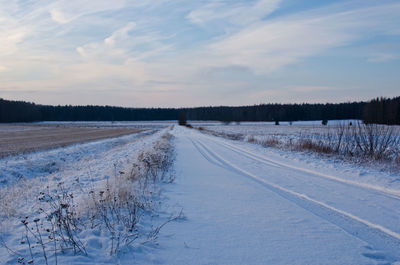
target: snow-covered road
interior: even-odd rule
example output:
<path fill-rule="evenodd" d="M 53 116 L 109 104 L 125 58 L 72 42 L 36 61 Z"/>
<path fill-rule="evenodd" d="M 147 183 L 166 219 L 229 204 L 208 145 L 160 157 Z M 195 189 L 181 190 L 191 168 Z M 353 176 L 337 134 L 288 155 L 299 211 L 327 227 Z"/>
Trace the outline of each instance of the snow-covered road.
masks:
<path fill-rule="evenodd" d="M 197 131 L 175 126 L 177 159 L 176 164 L 177 177 L 175 184 L 165 187 L 170 207 L 182 207 L 187 220 L 168 224 L 162 231 L 157 248 L 143 254 L 136 262 L 143 263 L 182 264 L 393 264 L 400 259 L 400 193 L 398 189 L 359 181 L 336 175 L 337 171 L 330 171 L 313 170 L 298 163 L 294 165 L 287 159 L 271 158 L 249 145 L 245 145 L 203 134 Z"/>

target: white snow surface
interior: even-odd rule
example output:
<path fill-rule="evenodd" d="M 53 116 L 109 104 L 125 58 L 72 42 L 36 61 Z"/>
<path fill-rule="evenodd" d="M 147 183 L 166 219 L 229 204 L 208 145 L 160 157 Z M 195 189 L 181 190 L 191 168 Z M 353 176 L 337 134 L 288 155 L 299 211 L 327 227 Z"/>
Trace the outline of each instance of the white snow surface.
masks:
<path fill-rule="evenodd" d="M 400 260 L 400 190 L 396 187 L 388 187 L 375 182 L 371 183 L 359 175 L 351 175 L 357 170 L 345 165 L 331 165 L 326 160 L 322 166 L 314 167 L 319 161 L 314 157 L 311 164 L 289 156 L 285 157 L 281 153 L 246 143 L 237 142 L 202 134 L 197 131 L 176 126 L 175 131 L 177 152 L 176 169 L 178 174 L 174 185 L 166 187 L 165 196 L 169 198 L 168 204 L 183 208 L 187 220 L 170 224 L 162 230 L 158 248 L 137 260 L 137 264 L 393 264 Z M 386 173 L 376 172 L 368 172 L 379 175 L 375 179 L 383 178 Z"/>
<path fill-rule="evenodd" d="M 88 231 L 88 237 L 93 237 L 90 256 L 63 259 L 59 264 L 398 264 L 400 258 L 400 176 L 308 155 L 264 148 L 250 143 L 233 141 L 200 133 L 196 130 L 175 126 L 171 133 L 175 136 L 176 159 L 175 164 L 176 180 L 171 184 L 163 184 L 162 203 L 162 212 L 169 213 L 183 209 L 185 218 L 168 224 L 163 227 L 156 242 L 136 246 L 132 251 L 108 259 L 96 238 Z M 135 152 L 149 145 L 159 136 L 160 132 L 143 138 L 135 135 L 105 140 L 0 160 L 0 175 L 1 187 L 13 184 L 18 176 L 33 180 L 40 179 L 71 182 L 78 176 L 89 185 L 105 179 L 113 173 L 115 164 L 122 168 L 130 164 Z M 6 250 L 0 249 L 1 264 L 14 264 Z M 7 236 L 11 236 L 22 228 L 11 224 Z M 19 233 L 15 238 L 15 245 L 19 240 Z"/>
<path fill-rule="evenodd" d="M 149 130 L 138 133 L 121 137 L 71 145 L 71 146 L 6 158 L 0 160 L 0 203 L 3 210 L 0 214 L 0 224 L 1 242 L 5 242 L 10 249 L 18 251 L 24 230 L 19 217 L 29 216 L 33 219 L 40 206 L 36 197 L 47 185 L 51 189 L 61 183 L 66 190 L 73 192 L 75 197 L 80 197 L 83 190 L 92 190 L 104 185 L 105 181 L 117 175 L 119 171 L 129 172 L 140 151 L 148 148 L 165 133 L 165 130 Z M 58 264 L 113 264 L 118 263 L 119 257 L 109 257 L 107 247 L 109 238 L 100 234 L 96 229 L 90 231 L 83 231 L 80 235 L 87 244 L 89 256 L 58 256 Z M 4 247 L 0 247 L 0 264 L 17 264 L 16 256 L 7 251 Z M 152 216 L 145 220 L 149 226 L 158 225 L 162 219 L 162 215 L 159 219 L 152 222 Z M 34 264 L 42 264 L 45 260 L 37 258 Z M 49 265 L 54 263 L 54 258 L 50 257 Z M 78 180 L 80 187 L 76 186 Z"/>
<path fill-rule="evenodd" d="M 134 141 L 142 136 L 149 135 L 156 131 L 151 130 L 125 136 L 79 144 L 74 144 L 67 147 L 48 150 L 8 157 L 0 160 L 0 185 L 7 185 L 15 182 L 21 179 L 32 179 L 40 177 L 49 177 L 60 180 L 65 180 L 67 175 L 75 175 L 75 177 L 79 177 L 76 173 L 90 174 L 92 179 L 96 179 L 98 175 L 111 174 L 108 167 L 115 164 L 119 168 L 118 164 L 130 162 L 126 161 L 139 147 L 133 148 L 133 145 L 143 144 L 147 141 L 141 142 Z M 104 161 L 112 162 L 105 165 Z"/>

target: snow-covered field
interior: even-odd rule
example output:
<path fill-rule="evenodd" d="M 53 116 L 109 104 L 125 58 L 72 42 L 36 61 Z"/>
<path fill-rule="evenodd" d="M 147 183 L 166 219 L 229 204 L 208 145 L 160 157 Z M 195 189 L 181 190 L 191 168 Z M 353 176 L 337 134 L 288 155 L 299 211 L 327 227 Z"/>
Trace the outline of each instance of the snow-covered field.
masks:
<path fill-rule="evenodd" d="M 138 169 L 139 156 L 151 152 L 155 145 L 169 129 L 156 130 L 151 129 L 126 136 L 80 144 L 6 158 L 0 160 L 0 227 L 1 231 L 0 240 L 0 264 L 15 264 L 19 261 L 24 264 L 45 264 L 47 258 L 49 264 L 74 264 L 78 263 L 93 264 L 105 263 L 114 264 L 120 259 L 115 255 L 110 255 L 110 248 L 117 249 L 112 244 L 110 237 L 98 224 L 90 229 L 85 225 L 85 231 L 78 230 L 79 235 L 75 235 L 84 247 L 86 253 L 72 254 L 67 251 L 65 255 L 61 251 L 62 244 L 61 239 L 57 239 L 58 253 L 53 253 L 54 247 L 48 243 L 44 243 L 47 249 L 46 259 L 40 249 L 42 245 L 40 235 L 48 230 L 45 219 L 49 220 L 52 215 L 47 213 L 54 208 L 54 202 L 63 200 L 84 210 L 91 204 L 91 193 L 104 190 L 106 195 L 109 190 L 123 174 L 128 177 L 137 175 L 132 173 L 134 169 Z M 143 235 L 136 242 L 142 242 L 152 241 L 148 238 L 157 227 L 170 218 L 171 212 L 160 212 L 155 220 L 157 205 L 151 205 L 148 198 L 157 200 L 159 189 L 155 186 L 140 190 L 140 197 L 147 197 L 145 206 L 138 206 L 137 211 L 143 211 L 143 217 L 131 235 L 134 239 L 140 231 Z M 43 242 L 52 242 L 51 231 L 46 236 Z M 149 207 L 154 208 L 154 212 L 146 213 Z M 29 227 L 29 232 L 25 226 L 25 220 Z M 34 226 L 39 223 L 39 230 Z M 31 247 L 33 254 L 28 251 Z M 126 187 L 131 187 L 126 182 Z M 82 220 L 74 217 L 74 220 Z"/>
<path fill-rule="evenodd" d="M 296 122 L 291 124 L 287 122 L 282 123 L 278 126 L 273 123 L 258 123 L 222 124 L 218 126 L 210 124 L 203 126 L 194 126 L 202 130 L 224 137 L 249 142 L 256 143 L 265 147 L 275 147 L 290 151 L 312 151 L 315 153 L 333 154 L 354 162 L 362 162 L 367 165 L 372 163 L 372 167 L 379 167 L 384 170 L 400 170 L 400 126 L 370 125 L 365 125 L 356 120 L 336 120 L 329 121 L 327 126 L 322 125 L 320 121 L 310 121 Z"/>
<path fill-rule="evenodd" d="M 195 123 L 192 125 L 197 126 L 217 132 L 228 134 L 236 134 L 246 140 L 251 137 L 262 140 L 265 139 L 269 139 L 273 137 L 280 141 L 285 142 L 305 136 L 318 138 L 329 132 L 334 132 L 338 126 L 351 124 L 355 125 L 361 121 L 353 120 L 333 120 L 328 122 L 327 126 L 322 125 L 320 121 L 303 121 L 293 122 L 291 126 L 289 122 L 280 122 L 280 125 L 276 125 L 272 122 L 242 122 L 238 124 L 234 123 L 227 124 L 219 123 Z"/>
<path fill-rule="evenodd" d="M 84 127 L 86 128 L 64 125 L 59 125 L 55 126 L 51 125 L 25 124 L 26 125 L 4 124 L 0 124 L 0 157 L 11 156 L 16 154 L 27 153 L 59 147 L 67 146 L 73 144 L 122 136 L 139 132 L 143 129 L 136 128 L 106 127 Z"/>
<path fill-rule="evenodd" d="M 154 212 L 145 215 L 138 230 L 149 233 L 173 216 L 181 217 L 165 224 L 153 240 L 138 239 L 137 243 L 110 257 L 110 241 L 105 232 L 100 230 L 90 229 L 81 233 L 88 255 L 58 254 L 58 264 L 396 264 L 400 264 L 400 176 L 396 173 L 357 165 L 332 158 L 321 158 L 305 153 L 267 148 L 244 141 L 236 141 L 214 136 L 180 126 L 174 126 L 173 130 L 159 128 L 153 133 L 148 131 L 134 135 L 82 144 L 9 158 L 0 160 L 1 202 L 1 239 L 10 249 L 18 251 L 24 239 L 25 228 L 19 219 L 25 214 L 34 214 L 38 207 L 37 202 L 30 197 L 45 186 L 57 186 L 60 180 L 68 190 L 75 191 L 77 178 L 82 191 L 109 181 L 120 171 L 128 172 L 138 159 L 138 153 L 151 147 L 167 131 L 174 136 L 173 142 L 176 155 L 174 166 L 174 182 L 161 184 L 154 199 L 158 206 Z M 327 128 L 315 123 L 292 126 L 257 123 L 224 126 L 219 123 L 200 122 L 194 126 L 203 126 L 220 132 L 262 135 L 266 131 L 285 137 L 295 137 L 300 125 L 305 127 L 303 133 L 318 133 Z M 5 248 L 0 248 L 0 264 L 15 264 L 19 256 Z M 54 255 L 49 252 L 49 264 L 54 264 Z M 34 264 L 42 264 L 45 260 L 37 257 Z M 184 215 L 179 215 L 181 208 Z"/>

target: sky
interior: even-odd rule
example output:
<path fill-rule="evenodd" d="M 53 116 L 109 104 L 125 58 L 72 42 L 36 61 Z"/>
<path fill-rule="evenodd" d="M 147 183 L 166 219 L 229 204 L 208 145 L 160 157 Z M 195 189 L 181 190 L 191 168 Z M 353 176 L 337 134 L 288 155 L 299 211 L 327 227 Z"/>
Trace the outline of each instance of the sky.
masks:
<path fill-rule="evenodd" d="M 188 1 L 184 0 L 0 0 L 0 98 L 30 101 L 41 104 L 62 105 L 111 105 L 131 107 L 176 107 L 226 105 L 250 105 L 263 103 L 342 102 L 366 100 L 381 96 L 390 97 L 400 96 L 400 1 L 386 0 L 208 0 Z"/>

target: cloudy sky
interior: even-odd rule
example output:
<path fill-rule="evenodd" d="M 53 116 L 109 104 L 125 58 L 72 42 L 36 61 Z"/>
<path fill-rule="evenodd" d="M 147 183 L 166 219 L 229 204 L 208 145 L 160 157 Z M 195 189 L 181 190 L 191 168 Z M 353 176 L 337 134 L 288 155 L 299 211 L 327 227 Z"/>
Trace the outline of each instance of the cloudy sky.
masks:
<path fill-rule="evenodd" d="M 0 98 L 24 100 L 45 104 L 80 104 L 115 105 L 137 107 L 165 107 L 215 105 L 237 105 L 282 102 L 335 102 L 370 99 L 379 96 L 400 96 L 400 1 L 378 0 L 201 0 L 194 1 L 182 0 L 0 0 Z"/>

